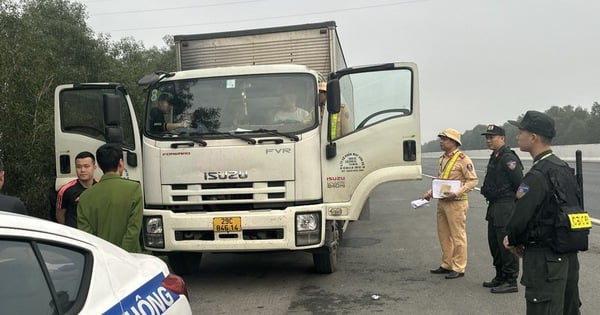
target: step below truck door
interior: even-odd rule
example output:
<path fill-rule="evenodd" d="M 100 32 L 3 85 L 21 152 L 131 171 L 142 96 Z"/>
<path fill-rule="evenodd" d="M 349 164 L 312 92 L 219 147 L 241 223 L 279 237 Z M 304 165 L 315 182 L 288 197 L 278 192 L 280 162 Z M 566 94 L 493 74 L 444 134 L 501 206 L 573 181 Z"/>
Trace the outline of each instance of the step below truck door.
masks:
<path fill-rule="evenodd" d="M 327 219 L 357 220 L 364 203 L 372 190 L 381 183 L 398 180 L 414 180 L 421 179 L 420 117 L 419 112 L 418 75 L 416 65 L 412 63 L 396 63 L 358 68 L 350 68 L 334 73 L 328 83 L 327 120 L 323 122 L 322 137 L 328 139 L 323 146 L 322 178 L 324 197 L 324 201 L 327 205 Z M 410 201 L 413 196 L 407 196 Z"/>

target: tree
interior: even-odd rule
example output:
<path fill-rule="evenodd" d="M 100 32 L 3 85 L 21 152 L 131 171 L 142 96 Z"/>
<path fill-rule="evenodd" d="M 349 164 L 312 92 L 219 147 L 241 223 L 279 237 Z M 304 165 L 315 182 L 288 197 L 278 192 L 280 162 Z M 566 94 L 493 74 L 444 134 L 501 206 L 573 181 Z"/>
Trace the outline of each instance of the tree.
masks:
<path fill-rule="evenodd" d="M 130 88 L 139 113 L 143 112 L 143 90 L 135 88 L 137 79 L 146 73 L 159 69 L 175 70 L 175 60 L 172 37 L 168 48 L 153 48 L 146 50 L 143 45 L 132 39 L 125 39 L 112 44 L 109 36 L 93 33 L 86 23 L 87 14 L 82 4 L 63 0 L 3 0 L 0 4 L 0 76 L 0 152 L 7 168 L 5 191 L 9 194 L 19 196 L 27 205 L 32 215 L 47 218 L 49 205 L 47 196 L 50 188 L 54 186 L 55 173 L 54 142 L 54 89 L 58 84 L 84 82 L 123 82 Z"/>
<path fill-rule="evenodd" d="M 154 47 L 146 49 L 142 43 L 137 41 L 132 37 L 122 39 L 111 46 L 110 53 L 114 63 L 113 70 L 107 79 L 114 82 L 114 78 L 119 78 L 119 82 L 125 85 L 130 93 L 139 119 L 143 116 L 145 105 L 145 92 L 137 85 L 137 81 L 144 75 L 158 70 L 167 71 L 176 71 L 176 62 L 174 43 L 171 37 L 165 37 L 164 40 L 170 46 L 161 49 Z M 137 122 L 141 127 L 141 121 Z"/>
<path fill-rule="evenodd" d="M 48 189 L 51 185 L 54 167 L 53 142 L 53 95 L 55 86 L 67 78 L 71 80 L 94 79 L 104 68 L 105 55 L 85 23 L 85 11 L 81 4 L 58 0 L 43 1 L 3 2 L 0 14 L 0 47 L 3 70 L 1 79 L 2 85 L 0 99 L 4 100 L 2 107 L 3 122 L 0 128 L 2 139 L 2 152 L 9 171 L 7 189 L 9 193 L 19 195 L 28 206 L 33 214 L 40 215 L 39 209 L 47 209 L 48 201 L 39 196 L 46 196 Z"/>
<path fill-rule="evenodd" d="M 552 143 L 556 145 L 594 143 L 600 143 L 600 111 L 600 104 L 595 101 L 591 108 L 591 112 L 580 106 L 575 107 L 568 105 L 562 107 L 556 106 L 551 107 L 544 112 L 554 119 L 557 134 Z M 471 150 L 484 149 L 487 147 L 482 139 L 481 134 L 486 128 L 482 125 L 477 125 L 471 130 L 467 130 L 461 137 L 463 150 Z M 518 146 L 516 138 L 519 129 L 507 122 L 502 125 L 506 132 L 505 140 L 506 144 L 514 148 Z M 432 152 L 440 150 L 436 139 L 422 145 L 422 152 Z M 520 121 L 525 116 L 522 114 L 515 120 Z"/>
<path fill-rule="evenodd" d="M 587 134 L 587 138 L 589 143 L 600 143 L 600 128 L 597 126 L 600 126 L 600 104 L 595 101 L 591 108 L 590 117 L 586 123 L 585 128 Z"/>

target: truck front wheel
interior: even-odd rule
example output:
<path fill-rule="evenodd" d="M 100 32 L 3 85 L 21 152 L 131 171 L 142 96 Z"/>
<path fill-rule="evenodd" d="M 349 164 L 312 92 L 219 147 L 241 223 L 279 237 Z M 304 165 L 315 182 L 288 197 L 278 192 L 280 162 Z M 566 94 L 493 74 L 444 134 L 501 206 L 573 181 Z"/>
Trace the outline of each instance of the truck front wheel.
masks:
<path fill-rule="evenodd" d="M 327 246 L 320 248 L 315 252 L 313 252 L 313 261 L 316 273 L 329 274 L 335 272 L 337 264 L 337 244 L 331 247 Z"/>
<path fill-rule="evenodd" d="M 335 272 L 337 265 L 337 252 L 341 234 L 341 229 L 336 221 L 327 221 L 326 226 L 325 244 L 323 247 L 316 249 L 313 253 L 313 261 L 316 273 L 327 274 Z"/>
<path fill-rule="evenodd" d="M 169 260 L 169 264 L 172 270 L 175 274 L 182 275 L 190 275 L 195 273 L 199 271 L 199 266 L 201 261 L 202 253 L 192 252 L 172 252 L 167 255 Z"/>

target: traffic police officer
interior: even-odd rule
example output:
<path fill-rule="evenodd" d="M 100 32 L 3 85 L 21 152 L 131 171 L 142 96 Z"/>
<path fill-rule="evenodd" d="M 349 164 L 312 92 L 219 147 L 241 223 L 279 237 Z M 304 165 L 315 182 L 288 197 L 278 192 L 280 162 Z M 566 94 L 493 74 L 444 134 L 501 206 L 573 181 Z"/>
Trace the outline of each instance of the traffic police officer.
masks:
<path fill-rule="evenodd" d="M 542 240 L 548 239 L 548 228 L 541 229 L 538 220 L 538 214 L 543 208 L 549 193 L 545 190 L 545 186 L 549 180 L 546 175 L 529 171 L 525 176 L 517 191 L 514 211 L 506 226 L 507 234 L 504 238 L 504 246 L 518 255 L 523 257 L 523 271 L 521 282 L 526 288 L 525 294 L 527 310 L 527 314 L 579 314 L 580 303 L 578 286 L 579 272 L 579 264 L 577 253 L 558 254 L 552 251 Z M 520 122 L 508 121 L 519 128 L 518 143 L 521 151 L 529 152 L 533 159 L 532 169 L 544 170 L 554 160 L 561 161 L 552 152 L 550 145 L 552 139 L 556 134 L 553 119 L 543 113 L 535 111 L 528 111 Z"/>
<path fill-rule="evenodd" d="M 460 133 L 456 130 L 449 128 L 439 133 L 440 147 L 444 152 L 439 161 L 438 178 L 446 180 L 459 180 L 462 184 L 459 190 L 447 193 L 438 201 L 437 214 L 437 223 L 438 235 L 442 252 L 441 265 L 436 269 L 429 270 L 435 274 L 446 274 L 445 279 L 454 279 L 464 276 L 467 263 L 467 250 L 466 217 L 468 206 L 467 193 L 474 189 L 478 181 L 471 159 L 457 148 L 461 145 Z M 431 189 L 423 195 L 423 199 L 430 200 L 433 194 Z"/>
<path fill-rule="evenodd" d="M 483 282 L 483 286 L 490 288 L 492 293 L 509 293 L 518 291 L 517 278 L 519 271 L 519 259 L 505 248 L 502 243 L 506 233 L 504 228 L 512 212 L 516 192 L 521 182 L 523 174 L 523 166 L 519 158 L 513 150 L 505 144 L 505 129 L 495 125 L 488 125 L 486 131 L 481 134 L 485 137 L 488 148 L 493 151 L 488 162 L 486 174 L 481 191 L 488 202 L 486 217 L 488 224 L 488 241 L 490 252 L 493 258 L 493 264 L 496 270 L 496 276 L 490 281 Z"/>

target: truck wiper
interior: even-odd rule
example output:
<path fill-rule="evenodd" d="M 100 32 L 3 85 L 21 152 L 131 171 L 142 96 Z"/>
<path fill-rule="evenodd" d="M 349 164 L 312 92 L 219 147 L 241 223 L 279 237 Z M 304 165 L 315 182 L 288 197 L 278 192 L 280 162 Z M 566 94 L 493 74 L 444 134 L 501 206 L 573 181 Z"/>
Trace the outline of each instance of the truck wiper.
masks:
<path fill-rule="evenodd" d="M 232 133 L 223 133 L 221 134 L 226 134 L 234 138 L 235 138 L 247 141 L 248 144 L 256 144 L 257 142 L 255 139 L 243 136 L 238 134 L 234 132 L 230 132 Z"/>
<path fill-rule="evenodd" d="M 176 139 L 183 141 L 193 141 L 191 142 L 179 142 L 173 143 L 171 144 L 171 148 L 177 148 L 181 146 L 185 146 L 192 147 L 194 146 L 194 143 L 198 143 L 199 145 L 204 147 L 207 146 L 207 142 L 200 138 L 198 133 L 189 133 L 189 136 L 182 137 L 183 133 L 184 132 L 176 134 L 179 138 Z"/>
<path fill-rule="evenodd" d="M 249 144 L 256 144 L 257 142 L 255 139 L 236 134 L 235 132 L 220 132 L 216 130 L 212 129 L 209 129 L 208 131 L 209 133 L 207 134 L 216 135 L 224 135 L 229 136 L 233 138 L 240 139 L 245 141 Z"/>
<path fill-rule="evenodd" d="M 276 130 L 262 129 L 256 129 L 258 130 L 253 130 L 248 132 L 257 133 L 266 133 L 272 135 L 278 136 L 285 137 L 291 140 L 295 141 L 299 141 L 299 137 L 295 135 L 283 133 Z"/>
<path fill-rule="evenodd" d="M 193 132 L 189 134 L 189 139 L 195 142 L 204 147 L 207 146 L 207 142 L 203 140 L 203 139 L 199 137 L 201 133 Z"/>

